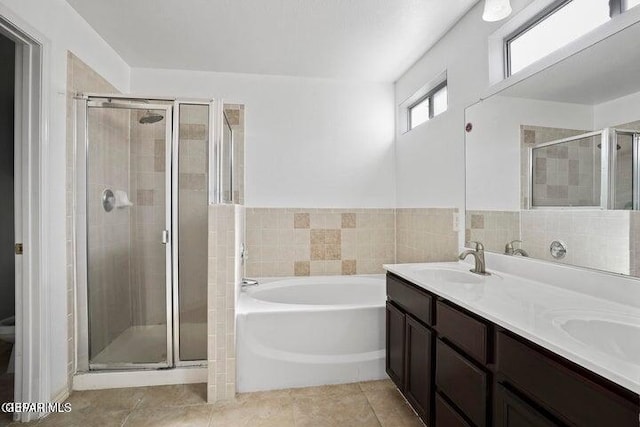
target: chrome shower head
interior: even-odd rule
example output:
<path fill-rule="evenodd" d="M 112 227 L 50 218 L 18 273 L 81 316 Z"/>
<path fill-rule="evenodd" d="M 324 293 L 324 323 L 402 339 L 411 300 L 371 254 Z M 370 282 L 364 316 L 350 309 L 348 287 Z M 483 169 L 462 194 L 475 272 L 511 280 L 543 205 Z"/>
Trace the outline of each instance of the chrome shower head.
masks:
<path fill-rule="evenodd" d="M 147 110 L 143 116 L 139 119 L 139 123 L 142 124 L 150 124 L 158 122 L 164 119 L 164 116 L 158 113 L 152 112 L 151 110 Z"/>

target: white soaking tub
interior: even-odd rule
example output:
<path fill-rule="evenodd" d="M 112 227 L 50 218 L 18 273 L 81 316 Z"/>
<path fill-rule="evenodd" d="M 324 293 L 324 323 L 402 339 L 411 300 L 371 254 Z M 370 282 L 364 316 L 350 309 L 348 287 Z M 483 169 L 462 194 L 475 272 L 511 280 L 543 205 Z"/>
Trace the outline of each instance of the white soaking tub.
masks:
<path fill-rule="evenodd" d="M 367 275 L 363 276 L 326 276 L 295 278 L 261 279 L 259 286 L 249 288 L 240 294 L 237 313 L 237 384 L 239 392 L 243 392 L 364 381 L 386 378 L 384 358 L 385 340 L 385 280 L 383 275 Z"/>

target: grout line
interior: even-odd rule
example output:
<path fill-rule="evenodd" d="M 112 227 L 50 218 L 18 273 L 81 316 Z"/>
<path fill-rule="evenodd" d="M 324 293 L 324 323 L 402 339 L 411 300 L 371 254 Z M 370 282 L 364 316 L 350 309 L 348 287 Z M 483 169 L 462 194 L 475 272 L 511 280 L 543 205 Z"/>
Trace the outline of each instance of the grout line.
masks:
<path fill-rule="evenodd" d="M 121 424 L 121 427 L 124 427 L 126 424 L 129 418 L 133 412 L 134 411 L 129 411 L 129 412 L 124 418 Z"/>

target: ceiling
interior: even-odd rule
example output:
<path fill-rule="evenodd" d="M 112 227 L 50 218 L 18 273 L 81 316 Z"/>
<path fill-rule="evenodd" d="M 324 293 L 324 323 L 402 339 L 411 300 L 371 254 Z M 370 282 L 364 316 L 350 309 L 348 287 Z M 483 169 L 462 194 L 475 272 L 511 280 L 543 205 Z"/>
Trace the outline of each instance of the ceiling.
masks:
<path fill-rule="evenodd" d="M 538 73 L 507 89 L 500 94 L 508 96 L 591 105 L 595 105 L 640 91 L 640 55 L 640 24 L 635 24 Z"/>
<path fill-rule="evenodd" d="M 66 0 L 132 67 L 162 68 L 280 75 L 391 82 L 399 77 L 479 0 Z"/>

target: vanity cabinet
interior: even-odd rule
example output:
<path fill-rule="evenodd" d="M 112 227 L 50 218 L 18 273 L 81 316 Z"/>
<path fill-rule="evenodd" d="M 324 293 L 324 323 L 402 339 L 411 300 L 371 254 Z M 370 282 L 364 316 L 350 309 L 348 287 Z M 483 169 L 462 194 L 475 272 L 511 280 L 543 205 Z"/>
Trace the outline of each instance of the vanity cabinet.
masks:
<path fill-rule="evenodd" d="M 399 277 L 389 273 L 387 277 L 387 362 L 387 372 L 401 392 L 427 425 L 439 427 L 537 427 L 560 426 L 599 427 L 606 426 L 639 427 L 640 400 L 638 395 L 571 362 L 454 304 Z"/>
<path fill-rule="evenodd" d="M 433 385 L 433 376 L 434 333 L 432 329 L 433 297 L 426 292 L 418 289 L 413 285 L 395 277 L 389 277 L 387 281 L 386 330 L 387 355 L 386 366 L 387 373 L 420 417 L 429 425 L 432 419 Z"/>

